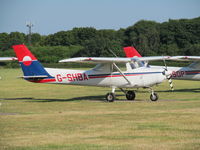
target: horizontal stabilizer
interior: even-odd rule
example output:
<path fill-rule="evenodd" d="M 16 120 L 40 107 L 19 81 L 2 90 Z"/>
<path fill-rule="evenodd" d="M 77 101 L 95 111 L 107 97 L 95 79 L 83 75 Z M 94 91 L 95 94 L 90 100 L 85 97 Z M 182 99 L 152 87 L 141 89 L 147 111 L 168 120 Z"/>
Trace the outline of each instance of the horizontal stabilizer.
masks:
<path fill-rule="evenodd" d="M 45 75 L 39 75 L 37 76 L 23 76 L 18 78 L 31 79 L 43 79 L 49 76 Z"/>

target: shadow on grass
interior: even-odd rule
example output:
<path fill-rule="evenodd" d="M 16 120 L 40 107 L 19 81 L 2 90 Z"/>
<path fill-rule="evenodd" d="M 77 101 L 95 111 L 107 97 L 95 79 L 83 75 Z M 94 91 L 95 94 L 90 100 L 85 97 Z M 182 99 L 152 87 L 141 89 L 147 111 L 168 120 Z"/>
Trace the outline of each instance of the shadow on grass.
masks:
<path fill-rule="evenodd" d="M 90 101 L 96 101 L 107 102 L 105 98 L 105 95 L 99 95 L 97 96 L 89 96 L 77 97 L 66 99 L 59 99 L 51 98 L 53 99 L 39 98 L 28 97 L 18 98 L 0 98 L 0 100 L 25 100 L 27 102 L 60 102 L 75 101 L 83 101 L 83 100 L 87 101 L 85 100 Z M 126 101 L 124 100 L 120 100 L 116 98 L 117 101 Z M 117 97 L 120 96 L 125 96 L 123 95 L 116 95 Z"/>
<path fill-rule="evenodd" d="M 96 101 L 106 101 L 104 97 L 106 96 L 100 95 L 98 96 L 89 96 L 77 97 L 66 99 L 35 99 L 34 97 L 33 101 L 27 101 L 30 102 L 60 102 L 75 101 L 81 101 L 85 100 Z"/>
<path fill-rule="evenodd" d="M 54 98 L 50 99 L 46 98 L 48 99 L 44 98 L 32 98 L 34 97 L 30 98 L 32 97 L 26 98 L 27 97 L 19 98 L 0 98 L 0 100 L 24 100 L 28 102 L 59 102 L 74 101 L 88 100 L 99 101 L 104 101 L 105 98 L 102 96 L 85 96 L 83 97 L 76 97 L 68 99 L 58 99 Z"/>
<path fill-rule="evenodd" d="M 185 92 L 196 93 L 200 93 L 200 88 L 194 88 L 192 89 L 176 89 L 172 92 Z M 168 92 L 166 93 L 171 92 L 173 91 L 170 90 L 160 90 L 155 92 Z"/>
<path fill-rule="evenodd" d="M 66 99 L 61 99 L 57 98 L 59 99 L 53 98 L 49 99 L 43 98 L 25 97 L 19 98 L 0 98 L 0 100 L 20 100 L 18 101 L 22 100 L 28 102 L 65 102 L 70 101 L 68 102 L 73 101 L 92 101 L 107 102 L 106 97 L 105 99 L 105 95 L 99 95 L 97 96 L 87 96 L 77 97 Z M 123 94 L 117 94 L 116 97 L 116 101 L 127 101 L 132 102 L 137 101 L 141 102 L 142 101 L 147 101 L 145 100 L 138 99 L 132 100 L 126 100 L 125 95 Z M 120 99 L 117 97 L 121 97 L 122 95 L 124 98 L 125 99 Z"/>

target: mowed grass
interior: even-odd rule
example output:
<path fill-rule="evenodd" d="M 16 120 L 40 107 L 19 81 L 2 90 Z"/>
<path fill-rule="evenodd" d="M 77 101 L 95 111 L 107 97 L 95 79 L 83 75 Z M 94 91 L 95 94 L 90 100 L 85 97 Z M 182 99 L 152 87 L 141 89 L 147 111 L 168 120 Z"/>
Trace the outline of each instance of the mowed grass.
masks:
<path fill-rule="evenodd" d="M 175 150 L 195 150 L 200 149 L 200 81 L 174 81 L 175 91 L 170 93 L 167 81 L 155 88 L 160 98 L 156 103 L 149 100 L 149 94 L 148 90 L 141 90 L 137 91 L 136 101 L 126 101 L 123 92 L 117 91 L 117 100 L 113 103 L 109 103 L 105 101 L 105 94 L 111 90 L 110 88 L 90 87 L 62 85 L 39 84 L 31 83 L 15 78 L 22 75 L 20 69 L 0 69 L 0 76 L 2 76 L 0 91 L 0 150 L 39 150 L 48 149 L 52 150 L 56 149 L 83 150 L 130 150 L 139 149 L 166 150 L 170 149 Z"/>

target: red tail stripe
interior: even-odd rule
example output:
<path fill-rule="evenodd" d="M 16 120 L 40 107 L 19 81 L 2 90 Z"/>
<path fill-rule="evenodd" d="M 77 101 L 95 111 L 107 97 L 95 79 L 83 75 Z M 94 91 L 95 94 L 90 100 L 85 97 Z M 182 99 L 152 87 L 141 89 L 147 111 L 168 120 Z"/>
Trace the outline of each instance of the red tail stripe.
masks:
<path fill-rule="evenodd" d="M 41 83 L 55 82 L 56 81 L 55 77 L 54 79 L 45 79 L 34 81 L 36 80 L 29 80 L 30 82 Z"/>

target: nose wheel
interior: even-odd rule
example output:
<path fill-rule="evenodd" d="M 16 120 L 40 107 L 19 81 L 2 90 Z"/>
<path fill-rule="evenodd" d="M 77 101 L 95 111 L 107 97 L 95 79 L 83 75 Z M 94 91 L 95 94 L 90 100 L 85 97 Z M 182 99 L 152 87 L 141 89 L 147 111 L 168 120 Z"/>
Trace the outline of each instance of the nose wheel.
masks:
<path fill-rule="evenodd" d="M 152 88 L 149 88 L 151 93 L 150 97 L 151 101 L 157 101 L 159 97 L 157 93 L 156 94 Z"/>
<path fill-rule="evenodd" d="M 150 96 L 151 101 L 157 101 L 159 97 L 158 98 L 158 94 L 154 92 L 154 94 L 153 92 Z"/>

